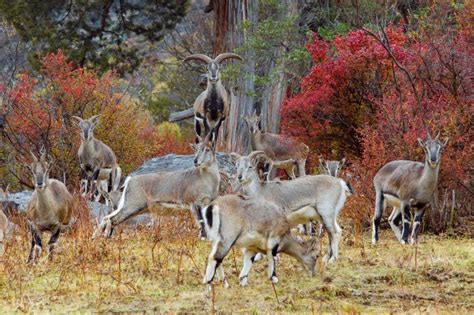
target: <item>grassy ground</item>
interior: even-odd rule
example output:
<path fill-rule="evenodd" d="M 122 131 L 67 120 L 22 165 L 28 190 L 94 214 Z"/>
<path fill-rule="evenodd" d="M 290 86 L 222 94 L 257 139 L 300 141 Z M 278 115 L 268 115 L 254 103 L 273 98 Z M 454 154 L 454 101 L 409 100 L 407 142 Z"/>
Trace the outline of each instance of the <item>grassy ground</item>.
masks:
<path fill-rule="evenodd" d="M 398 245 L 390 231 L 383 231 L 379 246 L 370 246 L 368 230 L 357 237 L 345 231 L 340 250 L 340 259 L 335 265 L 323 266 L 319 261 L 316 276 L 310 279 L 294 259 L 283 256 L 276 266 L 280 281 L 276 286 L 277 300 L 271 284 L 266 278 L 265 261 L 256 262 L 250 274 L 249 285 L 244 288 L 238 286 L 238 272 L 241 266 L 240 250 L 236 249 L 224 262 L 231 287 L 225 290 L 220 284 L 215 284 L 214 303 L 201 283 L 209 248 L 209 243 L 195 240 L 196 231 L 179 219 L 162 220 L 156 230 L 137 229 L 124 233 L 118 232 L 109 240 L 90 240 L 92 227 L 84 223 L 61 237 L 58 252 L 51 262 L 48 258 L 31 267 L 25 264 L 30 239 L 24 230 L 20 230 L 17 240 L 7 246 L 5 255 L 0 259 L 0 313 L 21 312 L 145 312 L 198 313 L 215 311 L 220 312 L 270 313 L 279 312 L 318 313 L 322 312 L 355 313 L 361 312 L 384 313 L 395 312 L 420 313 L 474 313 L 474 245 L 472 239 L 462 238 L 456 239 L 422 234 L 418 247 Z"/>

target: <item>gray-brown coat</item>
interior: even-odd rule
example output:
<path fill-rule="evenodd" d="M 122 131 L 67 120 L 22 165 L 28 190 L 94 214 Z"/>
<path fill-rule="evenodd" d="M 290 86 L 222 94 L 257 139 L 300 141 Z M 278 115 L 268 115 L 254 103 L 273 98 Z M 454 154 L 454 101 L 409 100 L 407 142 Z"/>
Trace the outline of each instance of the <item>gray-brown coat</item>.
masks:
<path fill-rule="evenodd" d="M 258 126 L 260 119 L 256 114 L 245 118 L 250 134 L 250 140 L 252 151 L 263 151 L 268 158 L 269 168 L 267 176 L 268 181 L 273 166 L 280 168 L 279 163 L 291 179 L 296 174 L 291 174 L 290 163 L 281 163 L 282 161 L 289 162 L 293 161 L 297 167 L 297 176 L 304 176 L 306 160 L 309 153 L 309 147 L 303 143 L 298 142 L 293 139 L 278 134 L 274 134 L 266 132 L 262 132 Z"/>
<path fill-rule="evenodd" d="M 437 189 L 441 149 L 447 144 L 448 138 L 443 142 L 439 142 L 439 133 L 433 140 L 429 134 L 426 143 L 418 138 L 418 142 L 423 148 L 425 152 L 425 162 L 422 163 L 414 161 L 400 160 L 390 162 L 383 166 L 377 173 L 374 178 L 374 186 L 376 194 L 376 199 L 372 241 L 375 244 L 378 240 L 378 228 L 384 208 L 391 205 L 394 209 L 389 218 L 389 222 L 398 240 L 403 244 L 408 243 L 408 237 L 410 226 L 410 209 L 415 209 L 415 214 L 411 238 L 412 243 L 416 242 L 418 232 L 424 212 L 428 205 L 432 204 Z M 400 215 L 403 222 L 402 229 L 398 228 L 398 221 L 400 221 Z"/>
<path fill-rule="evenodd" d="M 338 246 L 342 232 L 337 222 L 337 217 L 340 211 L 343 207 L 346 199 L 352 192 L 347 183 L 341 179 L 326 175 L 303 176 L 290 181 L 268 181 L 264 182 L 260 181 L 255 167 L 258 162 L 265 154 L 261 151 L 254 151 L 248 156 L 243 156 L 238 159 L 236 164 L 237 168 L 237 176 L 244 194 L 253 197 L 258 197 L 272 202 L 285 211 L 289 223 L 293 226 L 308 223 L 315 220 L 322 221 L 328 233 L 329 239 L 329 243 L 328 252 L 325 258 L 326 262 L 334 262 L 338 256 Z"/>
<path fill-rule="evenodd" d="M 112 191 L 117 190 L 120 183 L 121 174 L 121 170 L 117 162 L 116 156 L 110 147 L 105 144 L 101 141 L 95 138 L 93 132 L 99 121 L 99 115 L 95 115 L 86 120 L 76 116 L 73 116 L 77 123 L 81 136 L 81 144 L 78 151 L 78 155 L 83 176 L 86 180 L 86 187 L 88 187 L 95 180 L 99 186 L 104 181 L 108 182 L 110 177 L 111 179 Z"/>
<path fill-rule="evenodd" d="M 275 255 L 280 252 L 285 253 L 295 258 L 313 275 L 316 258 L 319 254 L 317 242 L 302 243 L 294 239 L 290 233 L 290 225 L 287 220 L 285 211 L 275 205 L 260 198 L 251 198 L 240 195 L 225 195 L 218 198 L 202 210 L 206 230 L 208 237 L 212 242 L 212 249 L 208 261 L 204 283 L 209 283 L 213 280 L 216 269 L 220 267 L 223 276 L 223 272 L 221 263 L 231 248 L 235 245 L 244 249 L 244 264 L 239 277 L 240 285 L 246 285 L 249 271 L 256 253 L 265 253 L 268 259 L 268 278 L 275 284 L 278 280 L 275 269 Z"/>
<path fill-rule="evenodd" d="M 193 146 L 195 153 L 194 167 L 184 170 L 169 172 L 159 172 L 126 177 L 123 191 L 115 211 L 104 217 L 95 234 L 100 233 L 107 237 L 111 236 L 114 227 L 128 219 L 152 208 L 158 215 L 173 215 L 178 211 L 182 211 L 190 207 L 199 224 L 203 223 L 199 216 L 199 209 L 208 204 L 218 196 L 220 177 L 215 154 L 215 137 L 211 142 L 208 138 L 213 134 L 209 133 L 208 137 L 202 142 Z"/>
<path fill-rule="evenodd" d="M 35 259 L 42 249 L 42 245 L 41 236 L 43 232 L 51 232 L 51 237 L 48 243 L 48 254 L 51 255 L 60 233 L 70 222 L 73 205 L 73 198 L 63 183 L 55 179 L 50 179 L 49 174 L 52 163 L 52 160 L 46 162 L 46 156 L 44 152 L 39 161 L 32 153 L 33 161 L 30 167 L 32 174 L 35 189 L 27 206 L 27 215 L 28 223 L 32 237 L 32 241 L 30 253 L 28 259 L 29 262 Z"/>

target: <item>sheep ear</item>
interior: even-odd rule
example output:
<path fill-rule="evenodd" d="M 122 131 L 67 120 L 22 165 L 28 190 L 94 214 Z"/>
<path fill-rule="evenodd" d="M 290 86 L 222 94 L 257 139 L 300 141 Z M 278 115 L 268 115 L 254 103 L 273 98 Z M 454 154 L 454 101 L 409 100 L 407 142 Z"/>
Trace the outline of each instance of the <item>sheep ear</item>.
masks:
<path fill-rule="evenodd" d="M 190 144 L 190 146 L 195 153 L 197 150 L 197 145 L 195 144 Z"/>

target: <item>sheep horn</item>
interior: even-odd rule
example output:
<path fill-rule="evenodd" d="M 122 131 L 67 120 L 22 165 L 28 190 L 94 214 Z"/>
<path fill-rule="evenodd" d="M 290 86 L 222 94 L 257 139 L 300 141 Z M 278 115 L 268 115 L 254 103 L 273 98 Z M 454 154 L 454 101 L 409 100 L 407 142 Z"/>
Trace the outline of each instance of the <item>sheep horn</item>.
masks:
<path fill-rule="evenodd" d="M 210 63 L 213 61 L 211 58 L 203 54 L 194 54 L 187 57 L 182 61 L 185 62 L 192 60 L 202 61 L 209 64 Z"/>
<path fill-rule="evenodd" d="M 221 53 L 223 54 L 219 54 L 215 59 L 216 62 L 219 63 L 223 62 L 224 60 L 232 58 L 241 60 L 242 62 L 243 60 L 243 58 L 237 54 L 231 53 Z"/>
<path fill-rule="evenodd" d="M 34 162 L 38 162 L 38 159 L 37 158 L 31 150 L 30 153 L 33 158 Z"/>
<path fill-rule="evenodd" d="M 254 165 L 258 158 L 265 158 L 263 159 L 268 160 L 268 156 L 266 155 L 264 151 L 253 151 L 247 156 Z"/>

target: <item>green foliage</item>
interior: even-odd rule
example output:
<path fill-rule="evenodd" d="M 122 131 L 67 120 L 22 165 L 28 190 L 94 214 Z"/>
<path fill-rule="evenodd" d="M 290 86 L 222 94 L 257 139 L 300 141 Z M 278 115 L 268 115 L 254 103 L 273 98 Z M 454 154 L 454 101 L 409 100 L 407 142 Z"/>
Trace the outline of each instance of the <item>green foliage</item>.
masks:
<path fill-rule="evenodd" d="M 161 123 L 157 126 L 157 132 L 158 136 L 164 137 L 165 136 L 171 136 L 172 139 L 178 140 L 182 140 L 183 138 L 181 131 L 179 127 L 176 123 L 165 122 Z"/>
<path fill-rule="evenodd" d="M 0 15 L 16 29 L 23 40 L 30 42 L 37 49 L 29 55 L 30 62 L 38 68 L 40 63 L 37 57 L 47 52 L 55 52 L 59 49 L 63 50 L 68 59 L 83 67 L 92 68 L 102 72 L 112 68 L 116 69 L 121 73 L 128 73 L 137 68 L 143 58 L 143 46 L 156 43 L 163 37 L 164 31 L 173 28 L 187 12 L 188 1 L 173 1 L 161 0 L 155 1 L 107 0 L 83 1 L 79 0 L 67 1 L 46 1 L 0 0 Z"/>
<path fill-rule="evenodd" d="M 350 25 L 346 23 L 342 22 L 341 22 L 331 26 L 320 26 L 318 29 L 318 35 L 322 37 L 322 38 L 326 40 L 330 40 L 334 38 L 334 37 L 338 35 L 342 35 L 348 32 L 350 28 Z"/>
<path fill-rule="evenodd" d="M 145 103 L 146 108 L 150 111 L 156 121 L 164 121 L 168 120 L 171 109 L 179 107 L 179 103 L 166 96 L 162 94 L 155 95 L 149 95 Z"/>
<path fill-rule="evenodd" d="M 310 58 L 308 53 L 304 48 L 304 33 L 299 26 L 299 16 L 293 15 L 288 13 L 288 8 L 286 2 L 271 0 L 258 0 L 258 11 L 259 21 L 254 26 L 248 21 L 244 21 L 240 26 L 243 31 L 248 32 L 244 43 L 236 52 L 242 54 L 246 52 L 253 52 L 255 57 L 255 71 L 251 73 L 245 72 L 243 74 L 240 65 L 229 65 L 223 72 L 223 78 L 230 80 L 235 80 L 239 77 L 250 78 L 255 83 L 255 90 L 249 94 L 256 98 L 257 102 L 261 101 L 261 98 L 265 89 L 277 80 L 277 76 L 283 71 L 285 71 L 293 76 L 300 76 L 303 70 L 309 62 Z"/>

